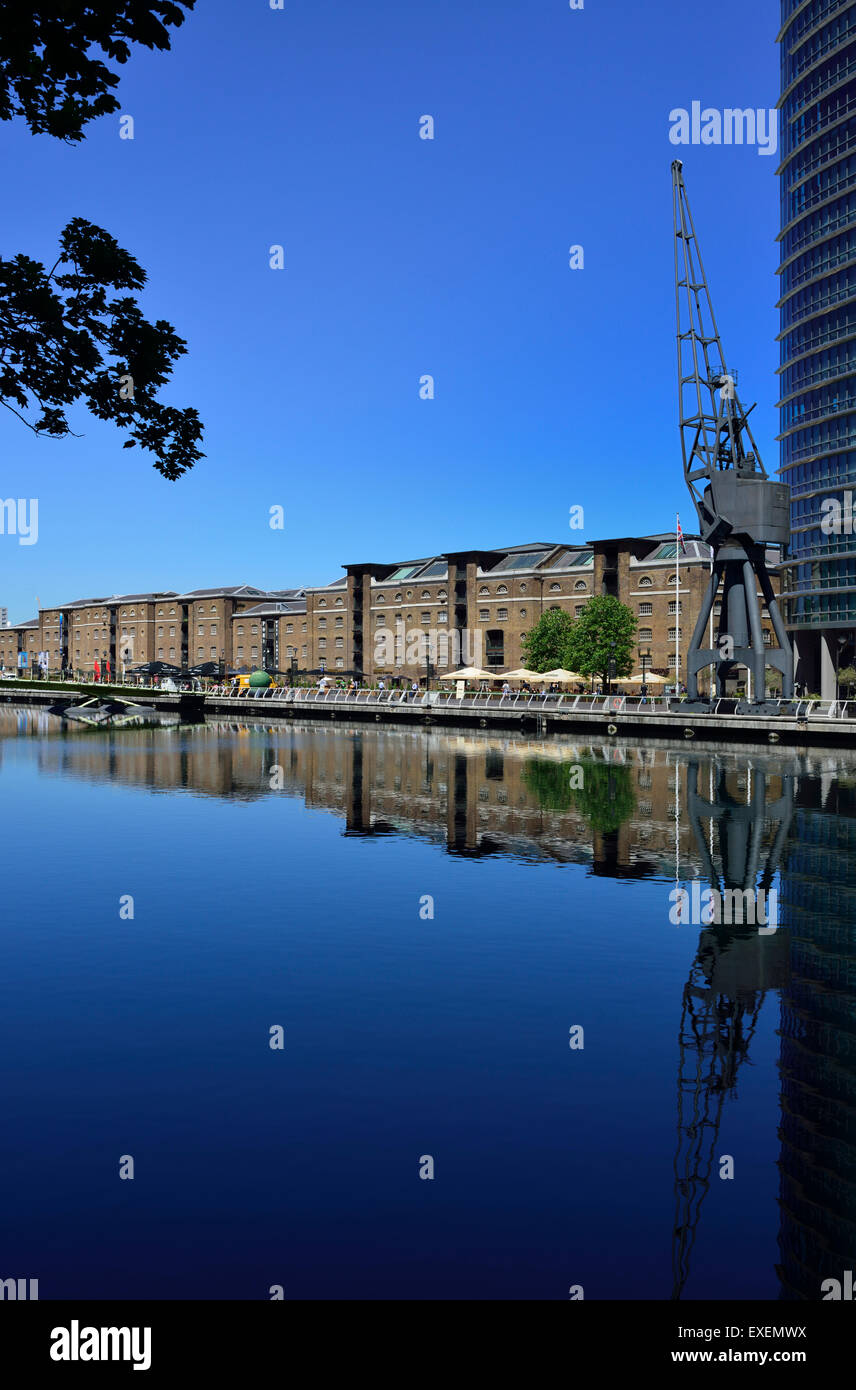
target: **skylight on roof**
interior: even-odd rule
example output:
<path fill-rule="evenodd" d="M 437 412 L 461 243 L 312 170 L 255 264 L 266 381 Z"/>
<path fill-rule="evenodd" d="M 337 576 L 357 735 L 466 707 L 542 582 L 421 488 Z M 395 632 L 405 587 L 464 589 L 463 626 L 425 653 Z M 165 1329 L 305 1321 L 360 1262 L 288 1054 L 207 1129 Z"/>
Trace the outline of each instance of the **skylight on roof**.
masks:
<path fill-rule="evenodd" d="M 509 555 L 495 567 L 493 572 L 500 570 L 504 571 L 533 568 L 546 558 L 544 551 Z"/>
<path fill-rule="evenodd" d="M 420 567 L 417 565 L 410 565 L 399 568 L 390 575 L 385 582 L 389 583 L 405 580 L 413 576 Z"/>

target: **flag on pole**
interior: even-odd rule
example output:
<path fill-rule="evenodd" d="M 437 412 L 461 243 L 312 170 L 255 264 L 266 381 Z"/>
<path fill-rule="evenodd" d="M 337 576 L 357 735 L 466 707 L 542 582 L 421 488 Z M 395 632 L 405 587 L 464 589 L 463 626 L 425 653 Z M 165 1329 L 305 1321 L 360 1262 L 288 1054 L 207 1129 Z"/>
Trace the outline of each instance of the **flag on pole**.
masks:
<path fill-rule="evenodd" d="M 688 553 L 686 547 L 680 523 L 679 516 L 677 518 L 677 539 L 682 553 L 686 555 Z"/>

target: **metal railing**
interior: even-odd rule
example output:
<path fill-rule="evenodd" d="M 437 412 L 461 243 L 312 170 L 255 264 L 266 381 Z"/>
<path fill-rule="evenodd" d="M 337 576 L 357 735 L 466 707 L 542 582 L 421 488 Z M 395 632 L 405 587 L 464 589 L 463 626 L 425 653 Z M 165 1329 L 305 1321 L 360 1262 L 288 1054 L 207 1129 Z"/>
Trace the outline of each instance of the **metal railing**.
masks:
<path fill-rule="evenodd" d="M 354 692 L 333 687 L 325 689 L 294 687 L 253 687 L 215 684 L 205 687 L 200 693 L 222 700 L 243 704 L 254 701 L 305 706 L 336 705 L 345 708 L 417 708 L 423 711 L 468 709 L 537 714 L 542 711 L 570 713 L 587 711 L 605 716 L 622 714 L 647 715 L 670 713 L 674 696 L 663 696 L 570 694 L 563 692 L 468 692 L 461 696 L 447 690 L 431 691 L 430 698 L 421 690 L 414 696 L 410 690 L 362 688 Z M 799 698 L 791 711 L 782 711 L 789 702 L 779 699 L 772 702 L 783 715 L 802 721 L 856 720 L 856 700 L 839 699 L 827 700 Z M 169 694 L 180 693 L 149 682 L 127 683 L 103 683 L 105 692 L 112 690 Z M 50 677 L 44 688 L 59 684 L 74 686 L 95 682 Z M 0 678 L 7 689 L 31 683 L 8 675 Z M 733 709 L 721 711 L 722 698 L 715 700 L 712 716 L 734 717 Z M 32 685 L 37 689 L 43 682 L 33 680 Z"/>
<path fill-rule="evenodd" d="M 212 686 L 205 692 L 213 697 L 237 702 L 264 701 L 313 707 L 337 705 L 346 708 L 417 708 L 422 711 L 478 709 L 508 712 L 589 712 L 603 715 L 634 714 L 646 715 L 670 713 L 674 696 L 596 695 L 526 692 L 470 692 L 461 696 L 449 691 L 432 691 L 430 700 L 422 690 L 415 696 L 408 690 L 386 689 L 361 689 L 354 692 L 333 688 L 322 690 L 307 688 Z M 790 717 L 802 720 L 856 719 L 856 701 L 838 700 L 829 701 L 799 699 Z M 712 712 L 714 716 L 719 714 L 723 699 L 717 699 Z M 788 702 L 778 699 L 773 702 L 779 712 Z M 733 717 L 733 711 L 722 711 L 722 717 Z"/>

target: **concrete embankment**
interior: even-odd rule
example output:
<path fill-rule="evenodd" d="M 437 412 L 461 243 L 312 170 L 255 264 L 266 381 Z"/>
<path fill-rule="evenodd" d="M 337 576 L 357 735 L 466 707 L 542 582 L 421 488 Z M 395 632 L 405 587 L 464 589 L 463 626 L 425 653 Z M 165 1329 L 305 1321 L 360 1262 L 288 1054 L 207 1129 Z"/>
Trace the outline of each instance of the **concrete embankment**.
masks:
<path fill-rule="evenodd" d="M 635 697 L 593 701 L 554 696 L 543 700 L 520 697 L 501 698 L 469 695 L 460 700 L 436 692 L 411 702 L 398 699 L 399 692 L 359 692 L 355 699 L 336 689 L 327 692 L 279 690 L 185 694 L 133 687 L 65 687 L 56 690 L 9 680 L 0 684 L 0 701 L 44 707 L 92 694 L 121 696 L 181 713 L 189 723 L 207 717 L 267 722 L 302 719 L 364 721 L 423 727 L 468 727 L 493 728 L 543 736 L 553 732 L 585 731 L 607 737 L 636 736 L 682 741 L 697 738 L 709 741 L 856 747 L 856 704 L 801 702 L 789 712 L 776 715 L 738 714 L 732 711 L 711 713 L 669 708 L 668 700 L 659 699 L 643 704 Z"/>

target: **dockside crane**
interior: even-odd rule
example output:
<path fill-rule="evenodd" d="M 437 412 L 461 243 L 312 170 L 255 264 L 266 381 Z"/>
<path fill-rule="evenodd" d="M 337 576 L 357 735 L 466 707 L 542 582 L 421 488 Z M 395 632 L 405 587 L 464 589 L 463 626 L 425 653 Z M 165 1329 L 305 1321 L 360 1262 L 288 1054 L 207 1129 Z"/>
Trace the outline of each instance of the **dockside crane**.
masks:
<path fill-rule="evenodd" d="M 752 710 L 765 709 L 765 666 L 770 665 L 781 673 L 783 698 L 793 699 L 794 658 L 765 561 L 767 545 L 786 546 L 790 535 L 790 488 L 766 474 L 747 418 L 755 406 L 744 409 L 737 393 L 735 374 L 728 371 L 691 214 L 680 160 L 672 164 L 675 243 L 675 274 L 680 422 L 685 479 L 698 515 L 700 535 L 713 549 L 712 575 L 690 643 L 687 668 L 687 700 L 701 710 L 711 708 L 710 701 L 699 699 L 698 671 L 714 665 L 719 695 L 725 694 L 725 681 L 742 665 L 752 673 Z M 772 623 L 779 648 L 764 646 L 757 590 L 759 586 Z M 722 597 L 716 647 L 705 646 L 708 622 L 721 586 Z"/>

